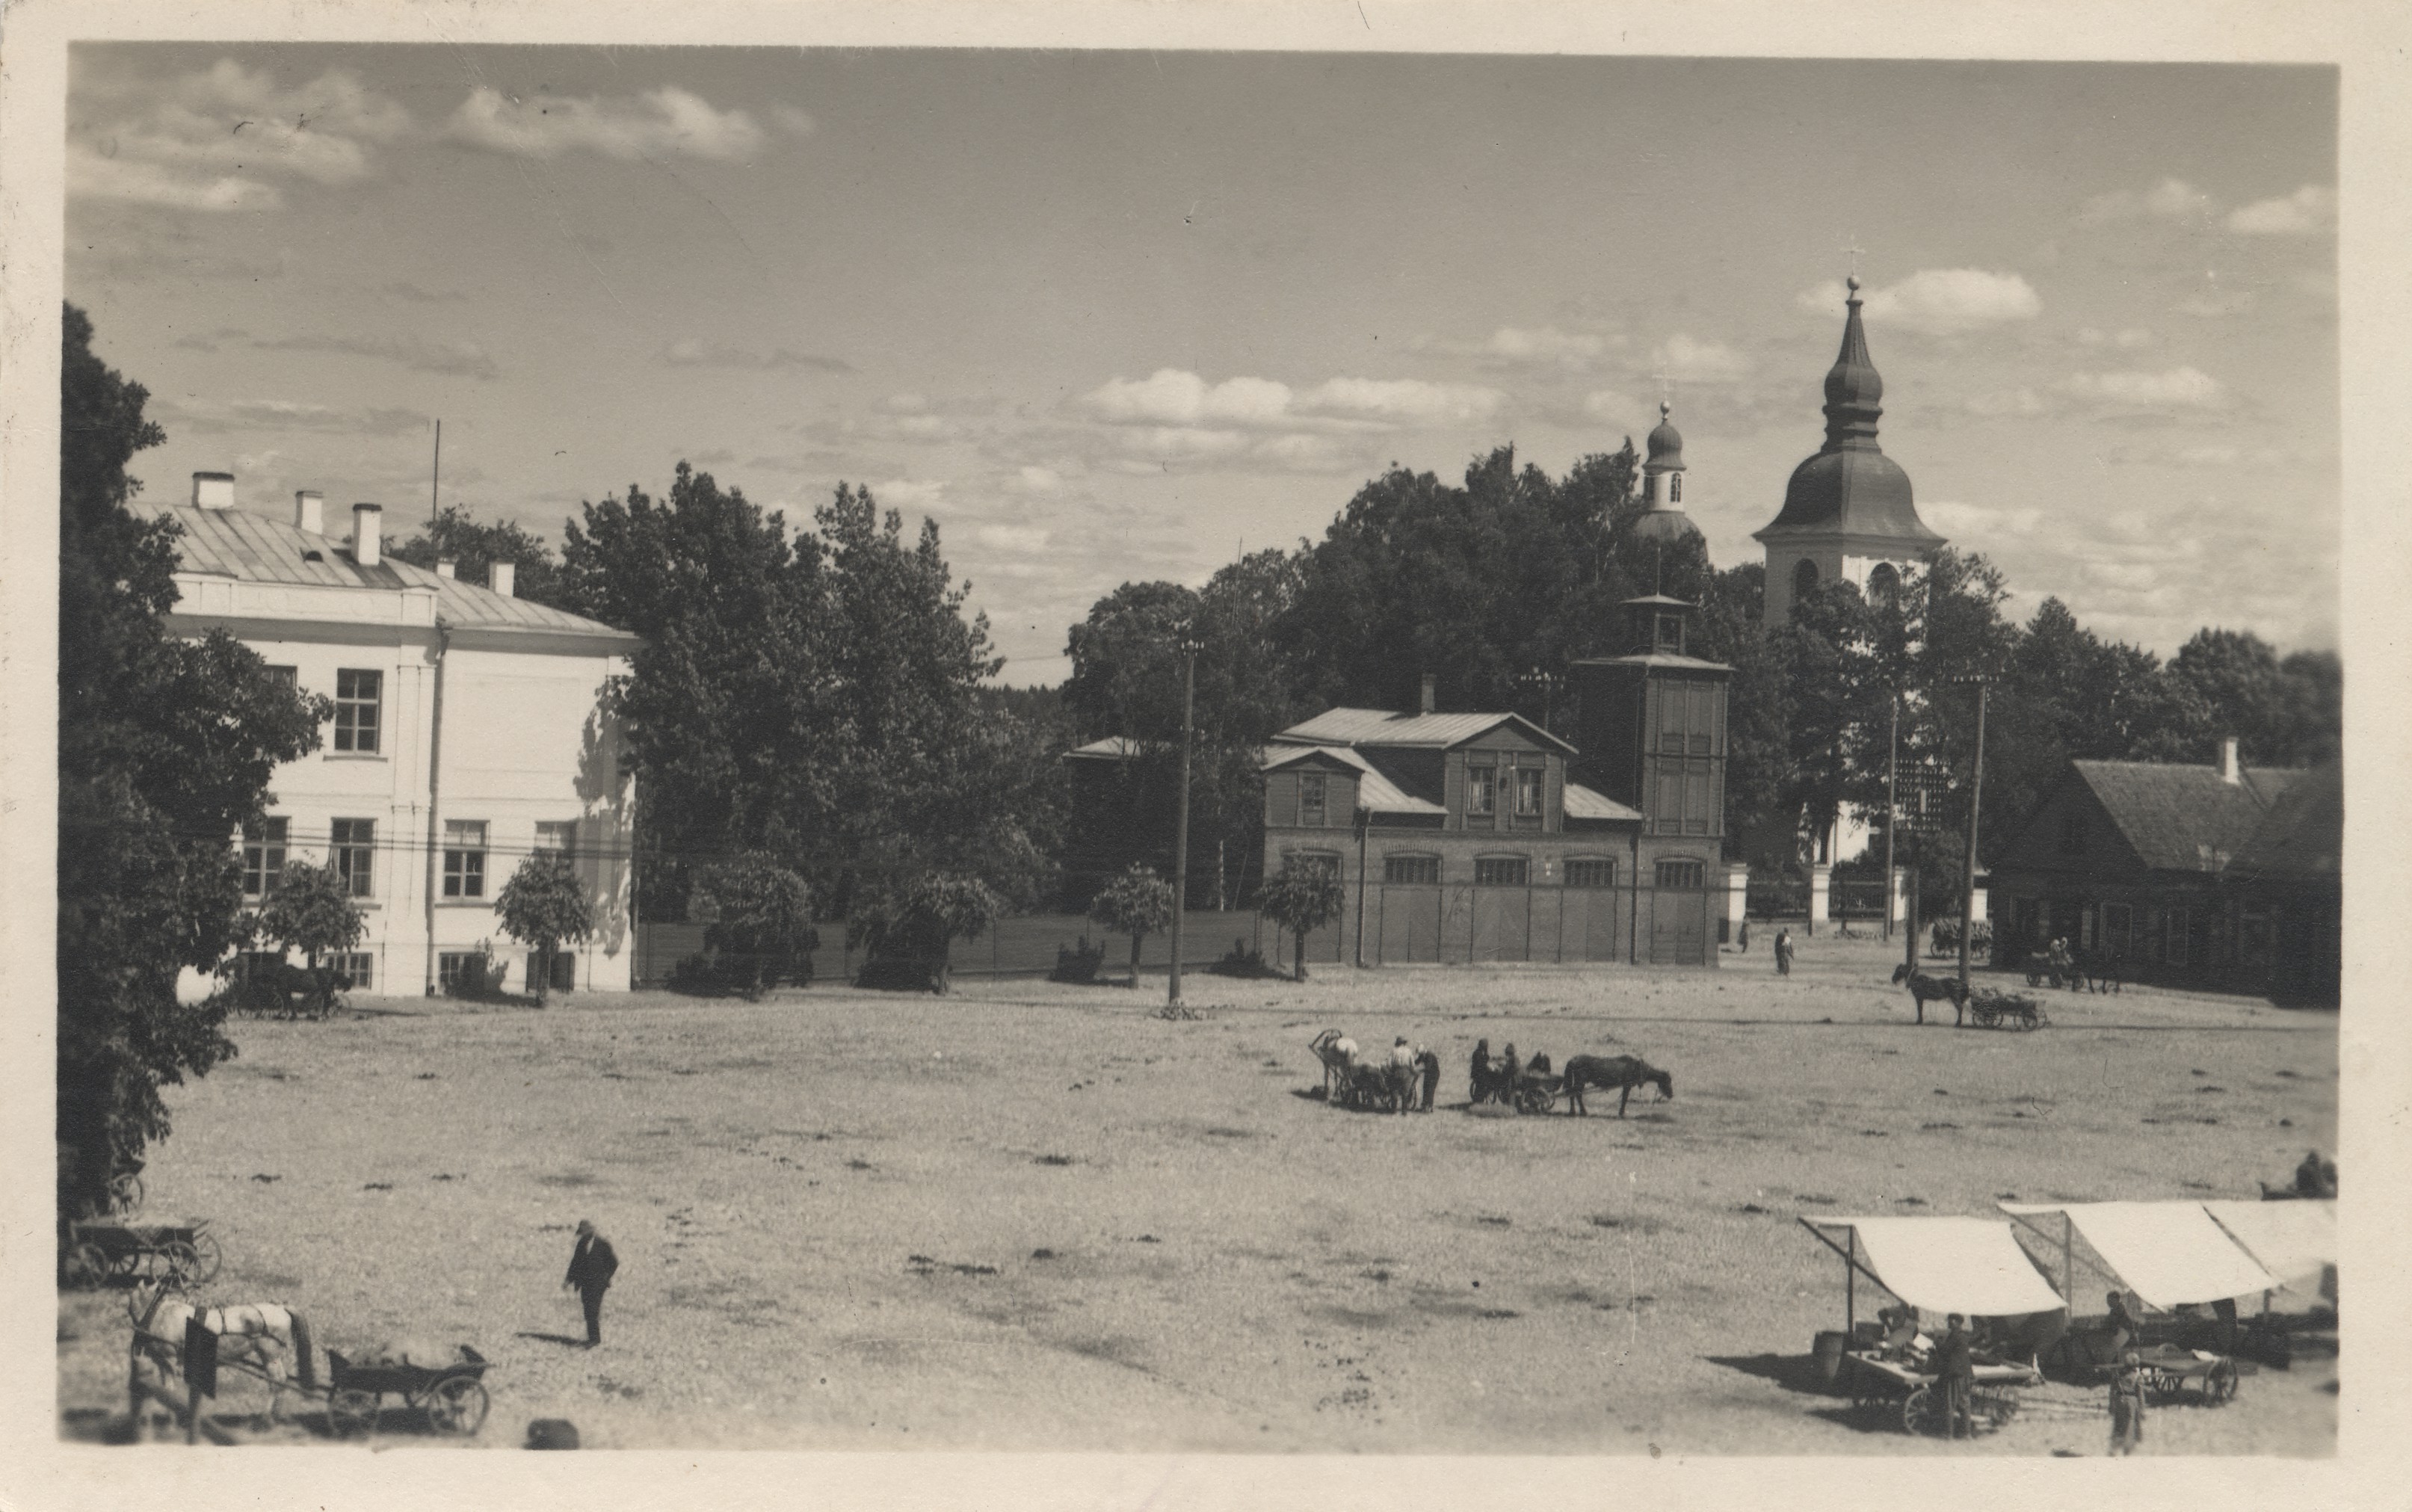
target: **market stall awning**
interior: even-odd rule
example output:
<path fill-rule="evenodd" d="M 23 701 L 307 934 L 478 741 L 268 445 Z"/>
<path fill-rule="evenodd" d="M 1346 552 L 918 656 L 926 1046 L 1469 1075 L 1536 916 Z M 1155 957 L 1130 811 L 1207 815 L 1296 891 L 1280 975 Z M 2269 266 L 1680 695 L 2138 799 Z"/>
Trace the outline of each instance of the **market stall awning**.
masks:
<path fill-rule="evenodd" d="M 2333 1199 L 2274 1201 L 2214 1201 L 2202 1204 L 2213 1219 L 2272 1275 L 2291 1288 L 2307 1292 L 2318 1290 L 2326 1270 L 2337 1264 L 2338 1249 Z"/>
<path fill-rule="evenodd" d="M 2123 1201 L 2057 1204 L 2000 1204 L 2002 1211 L 2018 1215 L 2064 1214 L 2123 1283 L 2151 1306 L 2162 1309 L 2236 1298 L 2278 1287 L 2279 1283 L 2219 1226 L 2198 1200 L 2178 1201 Z"/>
<path fill-rule="evenodd" d="M 2057 1311 L 2065 1305 L 2014 1239 L 2009 1223 L 1970 1216 L 1882 1217 L 1822 1217 L 1802 1220 L 1821 1229 L 1849 1228 L 1855 1233 L 1859 1259 L 1885 1288 L 1926 1314 L 1995 1317 Z"/>

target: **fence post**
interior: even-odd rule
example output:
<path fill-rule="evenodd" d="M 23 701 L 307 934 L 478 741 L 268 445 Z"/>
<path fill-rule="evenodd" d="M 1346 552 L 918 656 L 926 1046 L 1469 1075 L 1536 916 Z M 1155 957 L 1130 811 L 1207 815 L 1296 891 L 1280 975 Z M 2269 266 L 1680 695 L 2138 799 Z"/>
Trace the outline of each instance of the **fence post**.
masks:
<path fill-rule="evenodd" d="M 1810 891 L 1808 922 L 1804 932 L 1814 936 L 1817 925 L 1831 921 L 1831 866 L 1826 863 L 1814 863 L 1810 869 Z"/>

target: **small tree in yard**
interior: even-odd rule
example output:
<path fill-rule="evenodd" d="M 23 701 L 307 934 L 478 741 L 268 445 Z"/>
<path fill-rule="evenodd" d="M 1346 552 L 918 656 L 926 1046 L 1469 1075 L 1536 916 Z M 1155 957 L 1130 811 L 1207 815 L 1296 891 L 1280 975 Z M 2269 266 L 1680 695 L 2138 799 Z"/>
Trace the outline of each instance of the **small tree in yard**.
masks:
<path fill-rule="evenodd" d="M 720 956 L 736 958 L 744 976 L 747 997 L 759 996 L 769 966 L 780 976 L 808 976 L 810 957 L 820 942 L 811 923 L 811 893 L 805 878 L 762 852 L 747 852 L 731 860 L 713 864 L 696 874 L 690 913 L 706 925 L 705 947 Z"/>
<path fill-rule="evenodd" d="M 1342 882 L 1330 871 L 1321 867 L 1302 867 L 1287 859 L 1281 872 L 1262 885 L 1258 910 L 1293 933 L 1296 941 L 1295 979 L 1306 980 L 1305 935 L 1337 918 L 1345 903 Z"/>
<path fill-rule="evenodd" d="M 552 956 L 560 945 L 583 942 L 594 928 L 590 903 L 569 861 L 560 855 L 541 852 L 528 856 L 502 888 L 495 902 L 505 933 L 535 948 L 539 962 L 531 985 L 539 1005 L 548 998 Z"/>
<path fill-rule="evenodd" d="M 288 861 L 258 915 L 257 932 L 272 942 L 304 954 L 321 1011 L 331 1006 L 332 989 L 331 977 L 320 971 L 321 956 L 349 951 L 365 934 L 365 919 L 345 879 L 331 868 L 315 866 L 305 861 Z"/>
<path fill-rule="evenodd" d="M 866 914 L 854 928 L 869 950 L 859 985 L 928 990 L 943 993 L 948 990 L 948 954 L 952 939 L 976 937 L 993 925 L 1005 904 L 997 893 L 979 879 L 952 873 L 930 872 L 913 876 L 891 888 L 883 886 L 865 896 Z"/>
<path fill-rule="evenodd" d="M 1131 983 L 1136 988 L 1142 941 L 1145 935 L 1169 928 L 1175 899 L 1170 883 L 1159 877 L 1152 868 L 1135 863 L 1096 896 L 1089 913 L 1108 932 L 1131 937 Z"/>

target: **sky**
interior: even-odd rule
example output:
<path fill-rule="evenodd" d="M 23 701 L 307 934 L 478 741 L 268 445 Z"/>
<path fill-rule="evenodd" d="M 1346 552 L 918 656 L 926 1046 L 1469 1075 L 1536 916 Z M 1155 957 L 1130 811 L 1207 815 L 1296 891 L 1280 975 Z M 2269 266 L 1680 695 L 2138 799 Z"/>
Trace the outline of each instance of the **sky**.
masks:
<path fill-rule="evenodd" d="M 1755 560 L 1791 469 L 1821 442 L 1820 385 L 1839 341 L 1845 272 L 1862 279 L 1869 346 L 1887 385 L 1881 435 L 1932 527 L 2006 571 L 2019 617 L 2057 595 L 2096 632 L 2168 654 L 2203 624 L 2255 631 L 2285 650 L 2337 645 L 2340 524 L 2335 72 L 2322 67 L 1201 52 L 79 44 L 71 55 L 66 292 L 93 316 L 103 359 L 148 387 L 169 442 L 135 459 L 150 500 L 187 498 L 192 471 L 233 471 L 240 506 L 288 520 L 295 489 L 384 504 L 389 535 L 414 534 L 429 509 L 434 419 L 442 418 L 441 498 L 558 540 L 581 504 L 638 486 L 659 497 L 682 459 L 801 524 L 845 479 L 941 533 L 1017 683 L 1059 682 L 1066 627 L 1124 580 L 1201 581 L 1242 551 L 1316 538 L 1360 485 L 1392 462 L 1451 478 L 1499 444 L 1553 474 L 1648 431 L 1663 396 L 1684 435 L 1685 503 L 1720 566 Z"/>

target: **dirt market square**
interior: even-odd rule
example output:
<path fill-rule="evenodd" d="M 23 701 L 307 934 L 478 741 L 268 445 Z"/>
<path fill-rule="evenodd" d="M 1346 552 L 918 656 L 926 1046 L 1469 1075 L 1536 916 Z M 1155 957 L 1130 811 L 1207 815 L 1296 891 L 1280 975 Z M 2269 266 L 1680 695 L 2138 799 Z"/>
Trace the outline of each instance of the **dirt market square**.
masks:
<path fill-rule="evenodd" d="M 493 1417 L 469 1445 L 516 1447 L 530 1418 L 568 1417 L 589 1446 L 1426 1453 L 2101 1454 L 2108 1431 L 2102 1390 L 2047 1385 L 2006 1429 L 1970 1444 L 1930 1442 L 1816 1389 L 1802 1369 L 1815 1333 L 1842 1327 L 1842 1266 L 1794 1221 L 1815 1214 L 1996 1214 L 1995 1202 L 2250 1196 L 2336 1138 L 2336 1015 L 2138 987 L 2112 996 L 2047 992 L 2050 1026 L 2028 1034 L 1960 1028 L 1885 982 L 1895 947 L 1820 935 L 1780 979 L 1763 947 L 1710 970 L 1319 967 L 1306 983 L 1189 976 L 1190 1020 L 1160 1019 L 1161 977 L 1133 990 L 961 977 L 944 998 L 816 986 L 751 1002 L 649 993 L 559 997 L 549 1007 L 368 998 L 330 1022 L 234 1021 L 238 1058 L 169 1095 L 176 1129 L 147 1167 L 146 1222 L 206 1219 L 227 1256 L 209 1300 L 281 1300 L 311 1318 L 322 1348 L 471 1343 L 488 1358 Z M 2338 1405 L 2333 1358 L 2248 1376 L 2234 1404 L 2155 1410 L 2143 1452 L 2332 1455 Z M 1638 1053 L 1674 1076 L 1674 1099 L 1641 1091 L 1624 1120 L 1596 1094 L 1591 1116 L 1468 1117 L 1464 1068 L 1478 1038 L 1522 1054 Z M 1445 1068 L 1434 1113 L 1388 1117 L 1325 1107 L 1310 1039 L 1334 1026 L 1371 1049 L 1400 1035 L 1436 1050 Z M 95 1436 L 125 1411 L 127 1329 L 122 1292 L 63 1292 L 58 1390 L 67 1437 Z M 592 1352 L 561 1278 L 581 1217 L 611 1238 L 623 1263 Z M 220 1410 L 264 1411 L 266 1388 L 237 1381 Z M 320 1443 L 307 1414 L 259 1437 Z M 2078 1308 L 2105 1285 L 2080 1270 Z"/>

